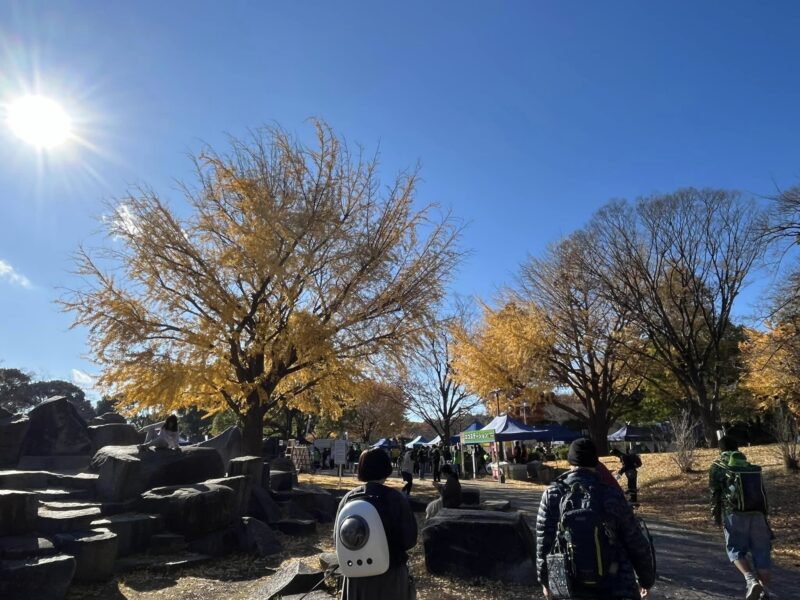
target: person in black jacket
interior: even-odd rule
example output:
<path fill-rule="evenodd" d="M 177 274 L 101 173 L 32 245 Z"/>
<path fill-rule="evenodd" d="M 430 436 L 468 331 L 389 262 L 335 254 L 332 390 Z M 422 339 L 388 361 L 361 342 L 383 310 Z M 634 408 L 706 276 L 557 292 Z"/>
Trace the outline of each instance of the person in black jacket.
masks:
<path fill-rule="evenodd" d="M 441 468 L 441 474 L 445 476 L 445 484 L 434 482 L 434 485 L 438 490 L 441 496 L 429 503 L 426 509 L 426 520 L 434 517 L 443 508 L 457 508 L 462 504 L 461 487 L 460 482 L 451 465 L 447 464 Z"/>
<path fill-rule="evenodd" d="M 415 585 L 407 567 L 408 551 L 416 545 L 418 532 L 416 519 L 410 507 L 407 497 L 400 492 L 384 485 L 386 479 L 392 472 L 393 468 L 390 457 L 381 449 L 372 449 L 363 452 L 359 459 L 358 478 L 366 484 L 347 493 L 341 501 L 337 514 L 349 500 L 352 495 L 364 489 L 367 494 L 376 498 L 376 506 L 386 533 L 390 557 L 390 566 L 387 572 L 373 577 L 351 578 L 344 578 L 341 600 L 414 600 L 416 596 Z"/>
<path fill-rule="evenodd" d="M 598 494 L 604 513 L 604 519 L 617 541 L 618 559 L 619 566 L 610 591 L 597 596 L 597 600 L 638 600 L 647 595 L 655 580 L 655 568 L 651 548 L 621 490 L 603 483 L 597 475 L 598 454 L 593 442 L 585 437 L 573 442 L 569 449 L 568 461 L 573 468 L 553 483 L 542 496 L 537 518 L 536 535 L 537 574 L 546 598 L 550 598 L 548 583 L 547 556 L 553 548 L 560 519 L 560 502 L 571 486 L 577 482 L 593 490 L 591 495 Z"/>
<path fill-rule="evenodd" d="M 617 448 L 611 449 L 611 454 L 618 457 L 621 463 L 621 468 L 619 469 L 617 479 L 624 475 L 627 479 L 627 483 L 629 500 L 632 504 L 638 504 L 638 488 L 637 484 L 638 474 L 638 468 L 642 465 L 640 456 L 634 452 L 624 453 Z"/>

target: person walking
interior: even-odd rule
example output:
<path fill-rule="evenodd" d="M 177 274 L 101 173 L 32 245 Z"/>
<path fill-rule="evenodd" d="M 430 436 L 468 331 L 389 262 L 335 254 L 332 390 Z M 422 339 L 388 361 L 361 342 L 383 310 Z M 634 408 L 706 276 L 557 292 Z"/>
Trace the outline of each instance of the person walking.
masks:
<path fill-rule="evenodd" d="M 440 449 L 438 447 L 434 447 L 431 452 L 430 458 L 431 462 L 433 477 L 433 482 L 440 482 L 441 480 L 440 471 L 441 473 L 441 464 L 442 458 Z"/>
<path fill-rule="evenodd" d="M 715 524 L 723 529 L 727 553 L 730 560 L 744 577 L 746 587 L 745 600 L 756 600 L 770 597 L 767 588 L 771 581 L 771 565 L 772 533 L 767 520 L 768 504 L 760 467 L 747 462 L 745 455 L 739 451 L 736 439 L 724 435 L 719 441 L 720 456 L 709 468 L 709 485 L 711 500 L 711 514 Z"/>
<path fill-rule="evenodd" d="M 581 438 L 570 444 L 567 459 L 572 469 L 558 478 L 543 494 L 538 511 L 536 529 L 536 558 L 537 574 L 546 599 L 576 598 L 598 600 L 639 600 L 647 595 L 655 580 L 655 566 L 652 548 L 621 491 L 602 482 L 597 474 L 598 456 L 594 443 L 587 438 Z"/>
<path fill-rule="evenodd" d="M 516 441 L 512 453 L 513 464 L 522 464 L 522 449 L 519 441 Z"/>
<path fill-rule="evenodd" d="M 414 463 L 411 450 L 406 450 L 401 459 L 401 476 L 404 482 L 405 482 L 402 491 L 408 496 L 410 495 L 413 483 L 413 477 Z"/>
<path fill-rule="evenodd" d="M 353 495 L 365 495 L 374 499 L 374 505 L 378 512 L 385 531 L 390 557 L 388 570 L 383 574 L 369 577 L 351 578 L 344 578 L 341 600 L 414 600 L 416 596 L 415 584 L 407 565 L 408 556 L 407 552 L 416 545 L 418 532 L 417 523 L 406 497 L 396 490 L 384 485 L 387 477 L 391 474 L 393 469 L 390 456 L 381 449 L 372 449 L 363 452 L 359 458 L 358 469 L 358 479 L 366 484 L 346 493 L 339 506 L 336 517 Z"/>
<path fill-rule="evenodd" d="M 428 455 L 427 450 L 424 446 L 417 449 L 419 464 L 419 471 L 420 479 L 423 480 L 425 479 L 425 474 L 428 467 Z"/>
<path fill-rule="evenodd" d="M 631 452 L 622 453 L 619 449 L 615 448 L 611 450 L 611 454 L 619 458 L 621 466 L 617 473 L 618 479 L 624 475 L 627 479 L 628 494 L 629 500 L 633 505 L 638 504 L 638 488 L 637 484 L 638 476 L 638 470 L 642 465 L 641 459 L 638 454 Z"/>
<path fill-rule="evenodd" d="M 461 467 L 461 460 L 462 456 L 460 451 L 457 449 L 453 454 L 452 465 L 457 476 L 460 477 L 462 476 Z"/>

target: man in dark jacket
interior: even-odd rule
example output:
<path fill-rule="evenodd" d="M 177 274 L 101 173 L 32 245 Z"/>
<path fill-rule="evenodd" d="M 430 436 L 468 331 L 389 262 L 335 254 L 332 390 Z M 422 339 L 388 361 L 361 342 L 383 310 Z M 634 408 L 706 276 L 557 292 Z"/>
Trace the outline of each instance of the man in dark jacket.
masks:
<path fill-rule="evenodd" d="M 637 485 L 638 473 L 638 469 L 641 465 L 641 460 L 638 454 L 631 452 L 622 453 L 619 449 L 615 448 L 611 450 L 611 454 L 617 456 L 621 463 L 621 467 L 618 472 L 618 478 L 624 475 L 627 479 L 627 483 L 629 499 L 632 504 L 638 504 L 638 489 Z"/>
<path fill-rule="evenodd" d="M 460 482 L 451 465 L 444 465 L 441 470 L 441 474 L 445 476 L 445 484 L 433 482 L 440 494 L 440 498 L 436 499 L 429 503 L 426 509 L 426 519 L 432 519 L 443 508 L 457 508 L 462 504 L 461 487 Z"/>
<path fill-rule="evenodd" d="M 619 567 L 610 590 L 598 595 L 596 599 L 637 600 L 645 595 L 655 582 L 655 569 L 650 544 L 638 524 L 630 506 L 619 489 L 605 484 L 599 479 L 597 472 L 598 456 L 593 442 L 585 437 L 572 442 L 568 455 L 568 461 L 573 468 L 550 486 L 543 494 L 538 512 L 536 532 L 537 538 L 537 572 L 546 598 L 550 598 L 548 579 L 547 556 L 553 549 L 561 516 L 560 511 L 561 500 L 573 484 L 579 483 L 591 490 L 592 498 L 598 495 L 598 503 L 603 507 L 604 519 L 616 540 L 615 547 Z"/>

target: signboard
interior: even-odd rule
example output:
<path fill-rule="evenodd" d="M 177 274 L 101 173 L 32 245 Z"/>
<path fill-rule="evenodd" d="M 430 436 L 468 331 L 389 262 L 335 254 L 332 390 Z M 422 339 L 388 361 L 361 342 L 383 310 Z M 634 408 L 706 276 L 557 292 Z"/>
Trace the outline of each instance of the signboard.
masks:
<path fill-rule="evenodd" d="M 494 442 L 495 440 L 495 430 L 477 430 L 475 431 L 467 431 L 461 433 L 461 439 L 463 444 L 478 444 Z"/>
<path fill-rule="evenodd" d="M 336 466 L 342 465 L 346 465 L 347 461 L 347 448 L 348 444 L 346 440 L 335 440 L 333 448 L 333 459 Z"/>

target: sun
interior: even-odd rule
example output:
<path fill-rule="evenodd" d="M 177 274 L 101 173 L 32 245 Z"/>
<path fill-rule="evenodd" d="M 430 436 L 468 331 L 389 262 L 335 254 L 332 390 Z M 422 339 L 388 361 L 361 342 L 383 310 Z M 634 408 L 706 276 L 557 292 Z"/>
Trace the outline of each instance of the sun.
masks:
<path fill-rule="evenodd" d="M 62 107 L 52 99 L 36 95 L 29 95 L 20 98 L 10 103 L 7 108 L 7 122 L 10 129 L 17 137 L 39 149 L 52 149 L 68 140 L 71 135 L 71 122 L 69 117 Z"/>

